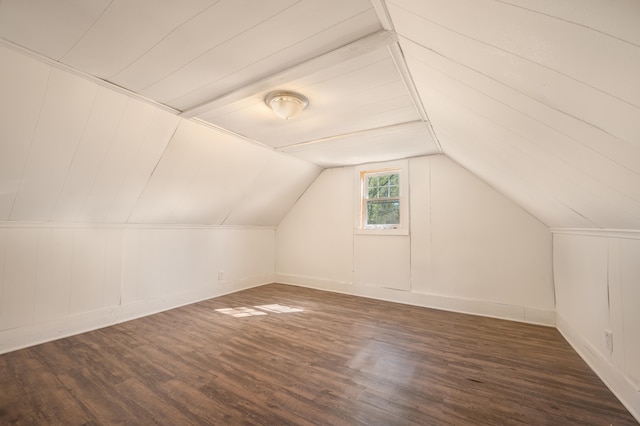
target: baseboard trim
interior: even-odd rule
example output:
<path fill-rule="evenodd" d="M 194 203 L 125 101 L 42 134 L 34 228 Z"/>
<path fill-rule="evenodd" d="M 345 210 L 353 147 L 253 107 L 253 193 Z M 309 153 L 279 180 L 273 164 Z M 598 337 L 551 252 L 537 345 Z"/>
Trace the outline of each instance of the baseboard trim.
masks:
<path fill-rule="evenodd" d="M 189 291 L 150 299 L 135 301 L 88 312 L 63 317 L 42 322 L 0 331 L 0 354 L 6 353 L 55 340 L 91 331 L 125 322 L 212 298 L 263 285 L 273 282 L 273 276 L 263 276 L 234 281 L 224 282 L 219 285 L 202 287 Z"/>
<path fill-rule="evenodd" d="M 557 328 L 564 338 L 628 410 L 634 418 L 640 422 L 640 391 L 625 377 L 624 373 L 615 367 L 592 345 L 585 339 L 559 314 L 557 314 Z"/>
<path fill-rule="evenodd" d="M 370 286 L 358 285 L 348 282 L 333 281 L 316 278 L 285 274 L 276 274 L 275 279 L 280 283 L 305 287 L 370 298 L 442 310 L 521 322 L 546 326 L 555 327 L 555 311 L 469 299 L 456 298 L 452 297 Z"/>

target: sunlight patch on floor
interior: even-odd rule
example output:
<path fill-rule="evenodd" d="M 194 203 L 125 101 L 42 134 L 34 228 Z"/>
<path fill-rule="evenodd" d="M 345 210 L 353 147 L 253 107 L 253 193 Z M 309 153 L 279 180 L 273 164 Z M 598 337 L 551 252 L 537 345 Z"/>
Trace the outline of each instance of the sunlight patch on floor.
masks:
<path fill-rule="evenodd" d="M 287 313 L 300 312 L 305 311 L 301 308 L 297 308 L 289 307 L 284 305 L 276 304 L 269 304 L 271 305 L 266 305 L 254 306 L 257 308 L 271 312 L 278 313 Z"/>
<path fill-rule="evenodd" d="M 265 315 L 269 313 L 287 313 L 302 312 L 305 310 L 301 308 L 296 308 L 278 304 L 271 304 L 267 305 L 254 306 L 253 308 L 242 307 L 232 308 L 227 308 L 215 309 L 218 312 L 236 317 L 243 317 Z"/>
<path fill-rule="evenodd" d="M 267 315 L 267 313 L 250 308 L 242 307 L 236 308 L 228 308 L 216 309 L 216 311 L 221 313 L 230 315 L 236 317 L 243 317 L 263 315 Z"/>

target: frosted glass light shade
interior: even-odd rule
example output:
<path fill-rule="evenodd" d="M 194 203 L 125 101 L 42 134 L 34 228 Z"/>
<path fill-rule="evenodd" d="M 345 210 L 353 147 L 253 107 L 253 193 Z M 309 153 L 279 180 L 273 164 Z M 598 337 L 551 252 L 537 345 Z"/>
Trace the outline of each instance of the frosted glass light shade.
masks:
<path fill-rule="evenodd" d="M 300 94 L 293 92 L 279 91 L 281 92 L 272 92 L 265 98 L 265 102 L 274 112 L 278 116 L 286 120 L 293 118 L 302 112 L 308 104 L 307 98 Z"/>

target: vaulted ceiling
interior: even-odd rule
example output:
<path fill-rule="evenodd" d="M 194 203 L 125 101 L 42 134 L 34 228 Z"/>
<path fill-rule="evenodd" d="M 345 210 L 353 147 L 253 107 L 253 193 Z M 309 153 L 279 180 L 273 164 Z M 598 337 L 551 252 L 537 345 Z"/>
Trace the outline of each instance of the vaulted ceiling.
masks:
<path fill-rule="evenodd" d="M 136 223 L 276 224 L 322 168 L 444 153 L 504 193 L 551 227 L 640 228 L 640 3 L 635 0 L 547 0 L 532 2 L 518 0 L 183 0 L 0 0 L 0 89 L 0 220 L 70 221 Z M 309 108 L 288 122 L 275 117 L 263 100 L 273 90 L 294 90 L 309 98 Z"/>

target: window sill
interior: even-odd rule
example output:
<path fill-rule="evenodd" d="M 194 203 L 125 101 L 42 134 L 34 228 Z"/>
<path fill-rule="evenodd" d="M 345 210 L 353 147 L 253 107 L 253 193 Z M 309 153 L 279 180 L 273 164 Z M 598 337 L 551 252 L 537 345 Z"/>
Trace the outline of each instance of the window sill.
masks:
<path fill-rule="evenodd" d="M 387 235 L 394 236 L 401 235 L 409 235 L 409 230 L 406 228 L 373 228 L 369 229 L 361 228 L 355 228 L 354 231 L 354 235 Z"/>

